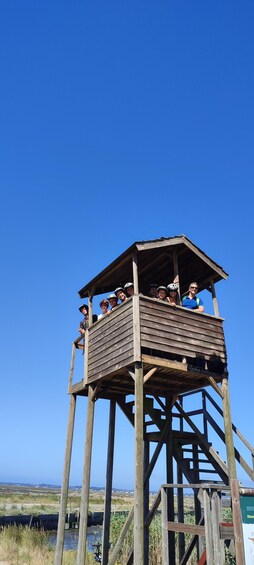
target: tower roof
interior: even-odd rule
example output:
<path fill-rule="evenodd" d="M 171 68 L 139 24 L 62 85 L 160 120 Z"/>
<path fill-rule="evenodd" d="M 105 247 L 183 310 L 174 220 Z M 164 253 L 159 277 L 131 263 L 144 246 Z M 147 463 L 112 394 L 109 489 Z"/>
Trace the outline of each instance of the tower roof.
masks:
<path fill-rule="evenodd" d="M 94 295 L 110 292 L 117 286 L 131 280 L 133 276 L 132 265 L 132 257 L 135 252 L 137 256 L 137 260 L 140 290 L 145 289 L 150 283 L 155 281 L 159 284 L 167 284 L 173 280 L 174 276 L 174 264 L 173 256 L 175 251 L 177 255 L 181 291 L 186 292 L 191 281 L 197 281 L 201 290 L 207 287 L 212 279 L 216 283 L 222 279 L 226 279 L 228 275 L 222 268 L 190 240 L 184 235 L 178 236 L 135 242 L 124 252 L 102 271 L 85 285 L 79 292 L 80 298 L 86 298 L 91 291 Z"/>

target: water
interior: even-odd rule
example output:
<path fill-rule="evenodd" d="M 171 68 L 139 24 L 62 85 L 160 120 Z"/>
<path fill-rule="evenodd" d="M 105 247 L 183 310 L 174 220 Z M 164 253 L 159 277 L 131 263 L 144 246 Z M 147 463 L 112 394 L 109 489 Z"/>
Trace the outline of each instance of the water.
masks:
<path fill-rule="evenodd" d="M 87 539 L 88 551 L 93 552 L 95 549 L 91 546 L 98 541 L 101 542 L 102 536 L 102 526 L 91 526 L 87 528 Z M 64 549 L 67 550 L 76 550 L 78 546 L 78 530 L 76 529 L 74 530 L 65 530 Z M 56 532 L 52 532 L 47 536 L 48 540 L 48 545 L 55 548 L 56 542 L 56 536 L 57 538 Z"/>

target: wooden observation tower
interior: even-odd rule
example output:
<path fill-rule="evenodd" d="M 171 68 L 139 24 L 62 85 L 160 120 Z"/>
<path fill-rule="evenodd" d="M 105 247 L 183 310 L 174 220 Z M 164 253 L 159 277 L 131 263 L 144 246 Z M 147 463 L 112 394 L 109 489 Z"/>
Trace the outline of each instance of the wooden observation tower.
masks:
<path fill-rule="evenodd" d="M 220 553 L 222 536 L 219 531 L 219 519 L 222 484 L 233 496 L 234 537 L 238 564 L 245 563 L 241 545 L 242 533 L 238 509 L 239 495 L 236 471 L 236 458 L 254 481 L 253 467 L 249 466 L 235 449 L 233 439 L 234 427 L 231 420 L 225 340 L 215 289 L 216 283 L 228 276 L 224 270 L 183 235 L 135 243 L 79 291 L 80 298 L 88 298 L 90 324 L 84 339 L 79 337 L 73 344 L 69 385 L 70 405 L 62 490 L 59 517 L 55 565 L 61 565 L 62 557 L 76 401 L 79 396 L 87 396 L 87 417 L 84 464 L 79 526 L 78 565 L 85 565 L 86 541 L 95 400 L 99 411 L 99 399 L 109 399 L 109 422 L 102 552 L 102 565 L 115 565 L 122 542 L 130 524 L 134 522 L 134 546 L 125 564 L 149 565 L 149 526 L 160 503 L 162 519 L 162 545 L 163 565 L 188 562 L 191 549 L 185 543 L 185 532 L 191 532 L 184 523 L 183 485 L 185 480 L 194 493 L 196 525 L 194 529 L 192 545 L 196 547 L 197 562 L 218 565 L 224 561 Z M 114 457 L 115 407 L 120 408 L 134 429 L 135 473 L 134 506 L 128 517 L 115 548 L 109 552 L 112 479 Z M 199 291 L 206 290 L 210 293 L 214 311 L 213 315 L 171 305 L 146 295 L 146 288 L 155 280 L 159 284 L 178 283 L 179 297 L 187 292 L 191 281 L 198 281 Z M 93 297 L 111 292 L 119 285 L 128 281 L 134 282 L 134 295 L 101 320 L 93 322 Z M 153 507 L 149 509 L 149 481 L 162 447 L 165 454 L 165 483 L 162 487 Z M 72 379 L 76 352 L 84 348 L 84 370 L 80 382 L 73 384 Z M 209 425 L 224 443 L 227 462 L 223 461 L 208 439 Z M 201 408 L 186 412 L 185 405 L 190 395 L 199 395 Z M 211 416 L 208 406 L 210 401 L 222 420 L 222 427 L 216 418 Z M 209 388 L 215 390 L 222 405 L 221 409 L 208 392 Z M 207 474 L 212 472 L 216 480 L 208 484 Z M 174 494 L 177 490 L 177 520 L 174 506 Z M 178 536 L 178 556 L 175 549 L 175 536 Z M 244 439 L 253 459 L 254 451 Z M 193 420 L 196 414 L 201 419 L 198 425 Z M 214 522 L 208 516 L 218 516 Z M 205 553 L 202 548 L 201 537 L 204 541 Z"/>

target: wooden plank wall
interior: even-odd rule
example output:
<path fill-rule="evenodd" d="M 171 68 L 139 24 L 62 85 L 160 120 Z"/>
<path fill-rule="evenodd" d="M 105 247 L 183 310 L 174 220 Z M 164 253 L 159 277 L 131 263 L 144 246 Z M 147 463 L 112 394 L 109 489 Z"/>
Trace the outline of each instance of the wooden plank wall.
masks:
<path fill-rule="evenodd" d="M 212 355 L 217 355 L 224 364 L 226 361 L 226 355 L 224 335 L 222 324 L 222 319 L 207 314 L 197 313 L 182 307 L 173 307 L 165 303 L 140 296 L 141 346 L 164 352 L 171 352 L 182 356 L 195 357 L 202 354 L 208 361 Z"/>
<path fill-rule="evenodd" d="M 88 376 L 88 382 L 91 382 L 109 374 L 133 362 L 133 317 L 132 300 L 128 300 L 127 302 L 121 305 L 107 317 L 100 320 L 93 325 L 89 330 Z"/>

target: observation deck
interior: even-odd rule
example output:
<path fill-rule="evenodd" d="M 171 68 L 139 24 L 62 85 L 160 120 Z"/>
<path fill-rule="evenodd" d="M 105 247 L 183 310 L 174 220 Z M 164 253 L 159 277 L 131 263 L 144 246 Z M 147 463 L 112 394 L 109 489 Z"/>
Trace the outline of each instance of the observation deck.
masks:
<path fill-rule="evenodd" d="M 88 297 L 90 321 L 92 322 L 92 300 L 94 295 L 112 291 L 118 285 L 133 279 L 134 285 L 134 295 L 116 308 L 111 314 L 90 325 L 84 340 L 84 377 L 81 382 L 69 386 L 69 393 L 86 395 L 89 385 L 93 386 L 98 396 L 109 398 L 119 395 L 134 394 L 135 381 L 134 372 L 137 362 L 143 365 L 144 393 L 165 397 L 172 396 L 210 385 L 212 380 L 215 386 L 227 375 L 227 360 L 223 326 L 223 320 L 220 316 L 215 291 L 215 283 L 227 276 L 226 272 L 184 236 L 136 243 L 123 254 L 79 292 L 81 298 Z M 178 284 L 179 296 L 187 291 L 190 280 L 197 280 L 201 291 L 206 289 L 212 296 L 214 315 L 187 309 L 181 306 L 173 306 L 157 299 L 146 296 L 141 290 L 154 280 L 165 285 L 174 280 Z"/>

